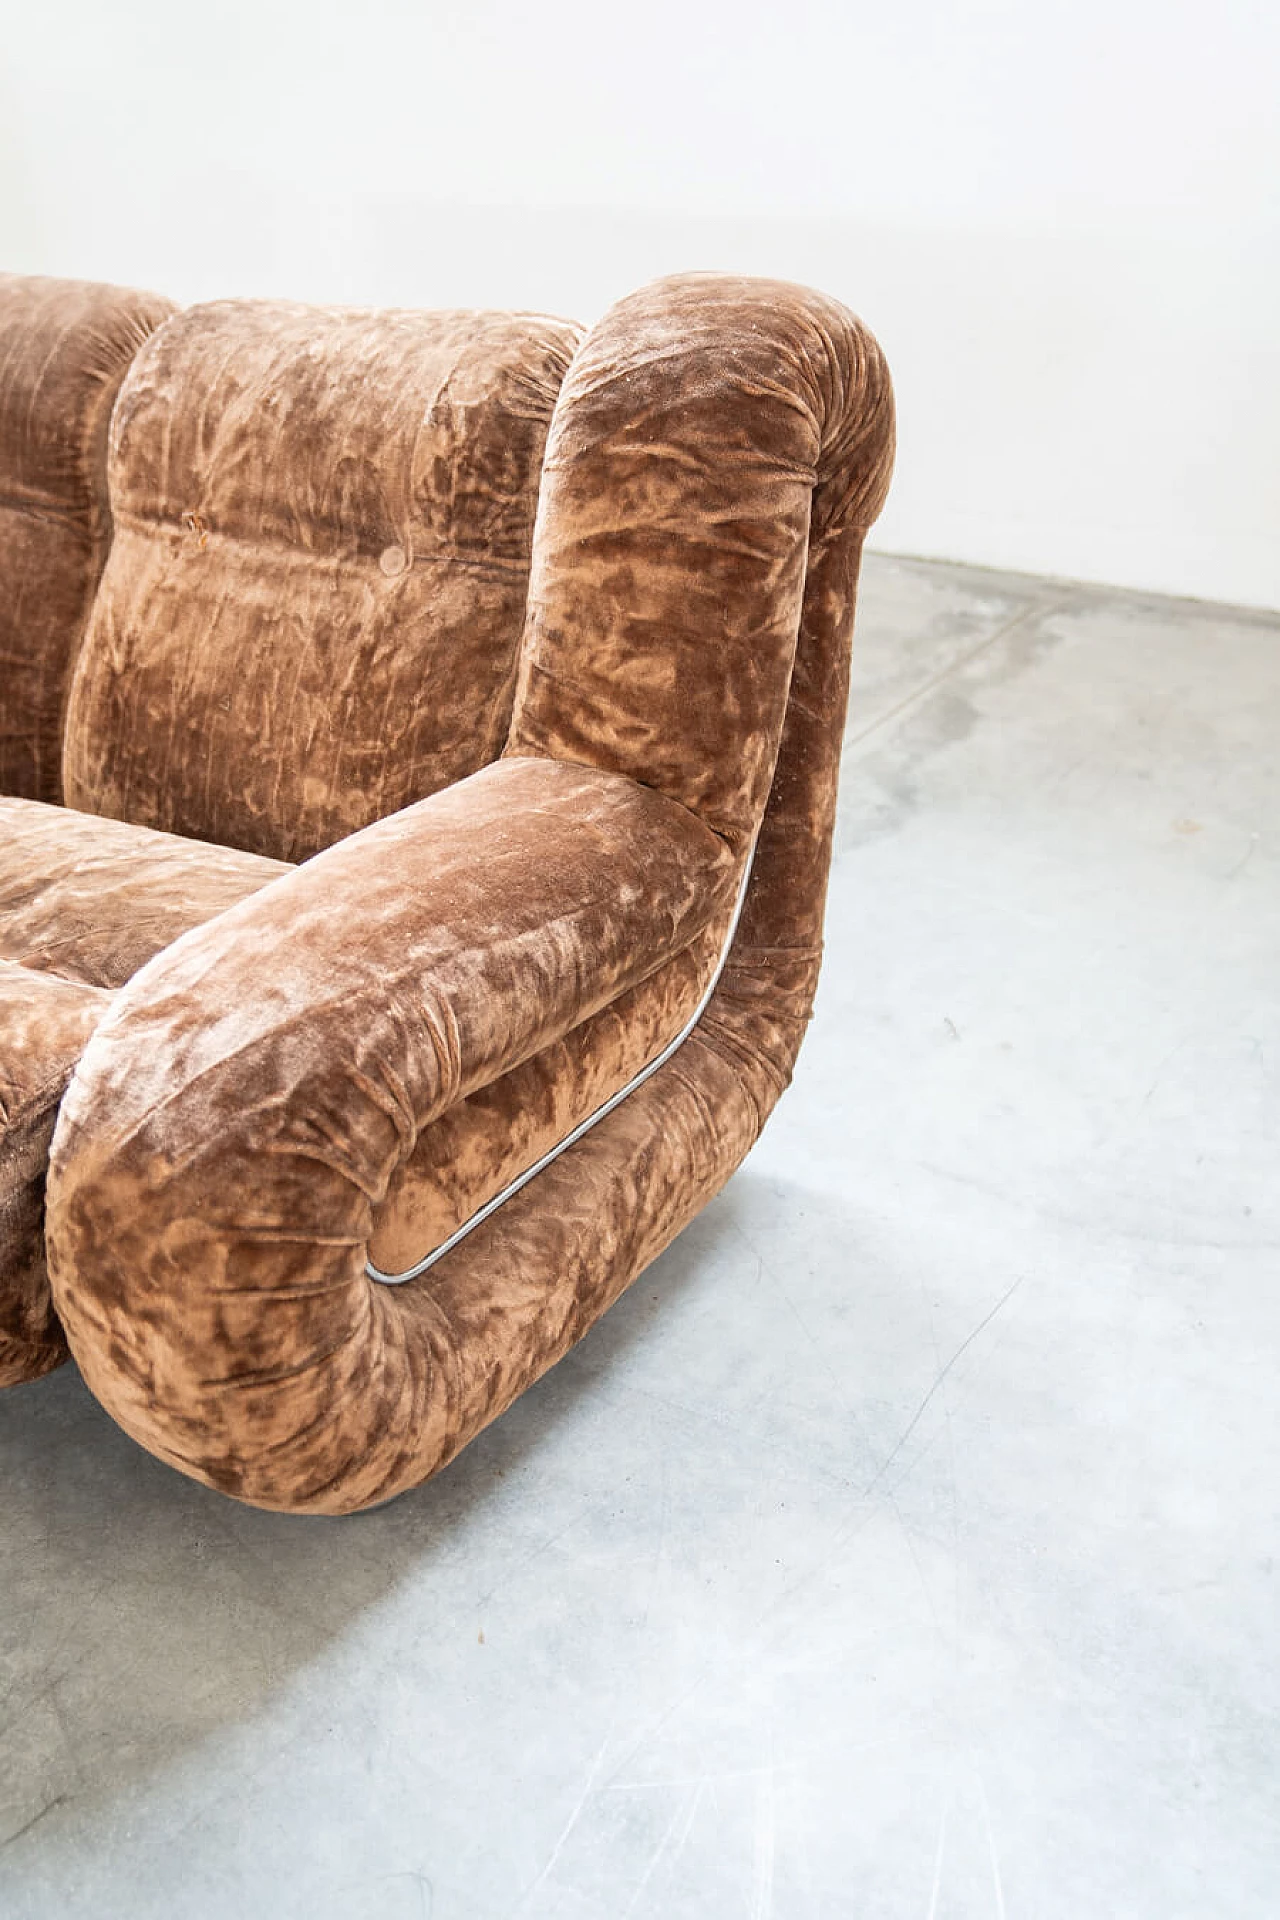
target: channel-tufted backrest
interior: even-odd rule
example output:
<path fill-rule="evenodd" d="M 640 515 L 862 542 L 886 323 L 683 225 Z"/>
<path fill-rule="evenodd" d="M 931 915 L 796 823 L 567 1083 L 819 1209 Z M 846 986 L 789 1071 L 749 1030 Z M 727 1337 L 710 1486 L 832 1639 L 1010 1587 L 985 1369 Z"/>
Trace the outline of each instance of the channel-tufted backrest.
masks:
<path fill-rule="evenodd" d="M 0 274 L 0 794 L 56 803 L 61 797 L 62 724 L 67 683 L 107 552 L 110 531 L 106 483 L 106 448 L 111 410 L 127 367 L 150 334 L 173 310 L 170 302 L 150 293 L 79 281 Z"/>
<path fill-rule="evenodd" d="M 326 310 L 278 302 L 225 301 L 190 309 L 169 320 L 138 357 L 119 395 L 112 423 L 108 476 L 115 537 L 76 668 L 67 714 L 63 774 L 70 806 L 294 861 L 472 772 L 501 752 L 511 712 L 543 448 L 557 395 L 579 335 L 569 322 L 509 313 Z"/>

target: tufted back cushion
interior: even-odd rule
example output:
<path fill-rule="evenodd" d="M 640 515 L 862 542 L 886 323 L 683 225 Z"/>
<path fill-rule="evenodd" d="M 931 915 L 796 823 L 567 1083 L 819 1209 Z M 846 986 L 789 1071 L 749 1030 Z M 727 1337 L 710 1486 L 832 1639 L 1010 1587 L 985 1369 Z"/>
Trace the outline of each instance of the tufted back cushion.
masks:
<path fill-rule="evenodd" d="M 171 303 L 148 293 L 84 282 L 0 274 L 0 794 L 56 803 L 61 797 L 62 724 L 67 683 L 104 561 L 110 536 L 105 469 L 109 419 L 125 370 L 150 333 L 173 311 Z"/>
<path fill-rule="evenodd" d="M 554 403 L 579 335 L 571 324 L 528 314 L 329 311 L 284 303 L 229 301 L 193 308 L 168 321 L 134 363 L 113 413 L 108 475 L 115 537 L 71 687 L 64 750 L 64 797 L 79 808 L 294 861 L 471 772 L 499 755 L 510 716 L 543 451 Z"/>

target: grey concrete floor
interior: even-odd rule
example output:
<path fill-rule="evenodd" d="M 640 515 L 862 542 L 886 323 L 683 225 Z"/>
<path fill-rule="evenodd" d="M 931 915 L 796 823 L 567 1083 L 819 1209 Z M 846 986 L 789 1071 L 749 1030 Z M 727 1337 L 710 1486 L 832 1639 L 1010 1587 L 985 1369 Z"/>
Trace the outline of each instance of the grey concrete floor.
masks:
<path fill-rule="evenodd" d="M 112 1427 L 71 1371 L 0 1397 L 0 1915 L 183 1920 L 254 1915 L 330 1920 L 840 1920 L 1250 1920 L 1280 1913 L 1280 1687 L 1277 1655 L 1280 1031 L 1276 960 L 1280 939 L 1280 618 L 936 565 L 875 559 L 867 569 L 821 1004 L 794 1087 L 740 1176 L 574 1354 L 428 1488 L 353 1522 L 294 1521 L 235 1507 L 159 1466 Z"/>

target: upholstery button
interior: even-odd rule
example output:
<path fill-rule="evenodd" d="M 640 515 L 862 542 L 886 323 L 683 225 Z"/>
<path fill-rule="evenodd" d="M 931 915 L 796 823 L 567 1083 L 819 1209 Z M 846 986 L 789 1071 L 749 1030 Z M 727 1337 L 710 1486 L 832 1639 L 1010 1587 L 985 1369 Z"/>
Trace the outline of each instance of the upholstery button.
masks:
<path fill-rule="evenodd" d="M 394 544 L 385 548 L 380 556 L 379 563 L 380 569 L 387 578 L 395 578 L 404 572 L 408 564 L 406 554 L 400 546 Z"/>

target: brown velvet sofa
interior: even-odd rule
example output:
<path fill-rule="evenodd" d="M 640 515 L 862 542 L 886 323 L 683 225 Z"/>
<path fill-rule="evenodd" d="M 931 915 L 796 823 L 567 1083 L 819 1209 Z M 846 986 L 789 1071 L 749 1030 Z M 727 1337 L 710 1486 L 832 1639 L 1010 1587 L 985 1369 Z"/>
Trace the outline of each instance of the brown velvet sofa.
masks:
<path fill-rule="evenodd" d="M 0 277 L 0 1385 L 34 1379 L 73 1353 L 92 1392 L 144 1447 L 207 1484 L 263 1507 L 338 1514 L 383 1501 L 432 1474 L 572 1344 L 740 1164 L 790 1076 L 816 986 L 859 555 L 887 488 L 894 446 L 891 384 L 872 336 L 833 300 L 783 283 L 690 274 L 626 298 L 591 331 L 528 313 L 361 312 L 233 300 L 177 312 L 151 295 Z"/>

